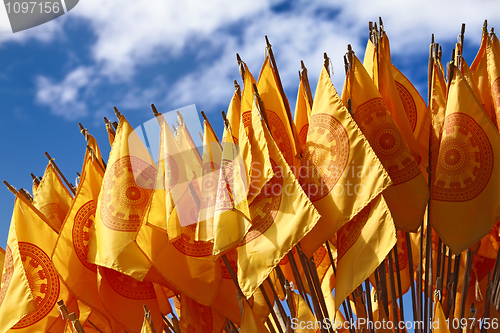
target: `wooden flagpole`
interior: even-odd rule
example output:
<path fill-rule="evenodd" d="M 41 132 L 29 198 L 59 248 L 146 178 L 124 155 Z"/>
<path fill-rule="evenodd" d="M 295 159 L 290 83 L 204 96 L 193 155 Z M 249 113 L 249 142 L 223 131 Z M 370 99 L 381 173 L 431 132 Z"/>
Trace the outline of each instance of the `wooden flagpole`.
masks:
<path fill-rule="evenodd" d="M 53 166 L 57 173 L 59 174 L 61 178 L 65 183 L 73 195 L 73 197 L 76 193 L 75 189 L 74 188 L 68 181 L 59 168 L 52 157 L 50 155 L 48 152 L 45 152 L 45 155 L 48 159 L 50 163 L 52 163 Z"/>

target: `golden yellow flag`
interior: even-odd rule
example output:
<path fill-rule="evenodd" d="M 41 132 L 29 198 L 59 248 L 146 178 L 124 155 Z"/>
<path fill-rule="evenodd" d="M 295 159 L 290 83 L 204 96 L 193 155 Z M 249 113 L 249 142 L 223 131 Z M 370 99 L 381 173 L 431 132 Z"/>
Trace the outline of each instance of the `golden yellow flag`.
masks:
<path fill-rule="evenodd" d="M 250 205 L 251 227 L 237 249 L 238 255 L 238 281 L 244 295 L 249 298 L 285 255 L 313 228 L 320 216 L 301 188 L 293 173 L 283 157 L 265 124 L 263 124 L 256 103 L 252 111 L 252 126 L 254 132 L 262 134 L 269 160 L 274 172 L 274 176 L 264 187 Z"/>
<path fill-rule="evenodd" d="M 78 318 L 85 332 L 85 333 L 98 332 L 112 333 L 112 329 L 107 318 L 92 310 L 92 308 L 79 301 L 77 302 L 78 306 L 79 314 Z"/>
<path fill-rule="evenodd" d="M 73 196 L 65 186 L 53 166 L 51 162 L 49 162 L 42 179 L 36 190 L 33 194 L 33 205 L 41 212 L 45 215 L 52 225 L 59 231 L 73 200 Z"/>
<path fill-rule="evenodd" d="M 31 292 L 29 283 L 24 269 L 16 234 L 15 218 L 19 213 L 17 198 L 15 206 L 8 237 L 6 250 L 2 266 L 2 277 L 0 285 L 0 329 L 3 333 L 16 324 L 22 318 L 36 310 L 35 296 Z"/>
<path fill-rule="evenodd" d="M 423 157 L 420 154 L 419 147 L 415 138 L 413 129 L 410 123 L 412 115 L 406 113 L 399 91 L 394 79 L 393 73 L 394 71 L 391 63 L 389 39 L 383 29 L 377 40 L 378 47 L 374 47 L 371 40 L 367 42 L 373 45 L 366 49 L 365 58 L 371 60 L 363 64 L 367 71 L 372 78 L 374 83 L 377 88 L 402 136 L 408 146 L 418 165 Z"/>
<path fill-rule="evenodd" d="M 124 116 L 120 115 L 120 122 L 118 126 L 116 137 L 111 150 L 98 201 L 95 222 L 96 237 L 91 239 L 89 249 L 89 261 L 100 266 L 109 268 L 142 281 L 152 265 L 142 253 L 134 240 L 140 226 L 154 186 L 157 174 L 156 165 L 136 133 L 127 121 Z"/>
<path fill-rule="evenodd" d="M 83 166 L 77 191 L 71 207 L 67 215 L 52 253 L 52 261 L 67 288 L 80 300 L 102 315 L 108 316 L 107 312 L 101 302 L 97 286 L 97 266 L 88 262 L 89 242 L 95 231 L 95 216 L 98 198 L 104 173 L 104 169 L 96 157 L 100 152 L 95 144 L 92 150 L 87 149 L 85 155 Z"/>
<path fill-rule="evenodd" d="M 257 88 L 260 96 L 263 102 L 267 119 L 271 134 L 275 138 L 276 143 L 288 165 L 291 167 L 294 174 L 300 166 L 297 156 L 297 148 L 295 143 L 294 134 L 297 130 L 291 128 L 291 123 L 288 117 L 285 105 L 288 101 L 283 99 L 278 86 L 276 75 L 271 65 L 269 54 L 265 60 L 260 73 Z"/>
<path fill-rule="evenodd" d="M 243 315 L 240 327 L 240 333 L 269 333 L 269 331 L 266 327 L 261 321 L 257 319 L 252 309 L 246 300 L 243 300 Z"/>
<path fill-rule="evenodd" d="M 483 108 L 493 122 L 495 126 L 498 126 L 496 120 L 495 108 L 493 104 L 493 97 L 491 91 L 491 85 L 488 70 L 488 63 L 487 48 L 490 48 L 492 43 L 488 35 L 487 30 L 483 28 L 480 47 L 476 56 L 470 67 L 471 72 L 481 94 Z"/>
<path fill-rule="evenodd" d="M 181 295 L 180 310 L 180 326 L 182 332 L 203 333 L 217 333 L 221 332 L 226 322 L 225 318 L 211 307 L 202 305 L 193 300 L 185 295 Z"/>
<path fill-rule="evenodd" d="M 2 277 L 2 284 L 0 294 L 0 330 L 4 332 L 11 328 L 18 332 L 33 332 L 45 331 L 58 324 L 64 325 L 64 321 L 60 317 L 56 302 L 61 299 L 67 304 L 75 300 L 69 293 L 65 286 L 61 282 L 56 270 L 50 259 L 50 254 L 57 238 L 57 232 L 48 225 L 44 216 L 25 198 L 21 194 L 17 194 L 9 235 L 6 260 Z"/>
<path fill-rule="evenodd" d="M 210 241 L 214 239 L 213 230 L 213 221 L 215 212 L 215 208 L 217 196 L 217 188 L 219 183 L 220 169 L 222 157 L 222 148 L 210 124 L 205 119 L 204 124 L 203 149 L 203 159 L 201 183 L 200 202 L 200 206 L 198 218 L 198 222 L 196 228 L 196 235 L 195 239 L 198 241 Z"/>
<path fill-rule="evenodd" d="M 213 255 L 218 255 L 239 244 L 246 234 L 251 226 L 250 219 L 250 213 L 247 198 L 247 190 L 248 184 L 245 183 L 247 171 L 245 166 L 245 162 L 240 154 L 241 150 L 233 141 L 234 135 L 231 135 L 231 130 L 229 130 L 229 135 L 226 136 L 224 144 L 220 170 L 217 181 L 217 193 L 214 214 L 214 226 L 213 231 L 214 237 L 213 241 L 214 245 Z"/>
<path fill-rule="evenodd" d="M 419 153 L 421 158 L 419 166 L 423 175 L 427 179 L 428 174 L 427 170 L 429 159 L 429 132 L 431 121 L 430 111 L 424 100 L 418 91 L 406 76 L 393 65 L 392 66 L 392 72 L 397 91 L 403 106 L 415 139 L 417 143 Z"/>
<path fill-rule="evenodd" d="M 495 111 L 495 116 L 497 123 L 497 128 L 500 128 L 500 43 L 498 42 L 498 38 L 494 34 L 493 40 L 487 44 L 486 50 L 487 58 L 487 63 L 488 75 L 492 100 L 492 104 Z"/>
<path fill-rule="evenodd" d="M 2 267 L 2 269 L 0 271 L 0 285 L 1 287 L 1 283 L 2 273 L 3 269 L 5 260 L 5 251 L 4 249 L 0 247 L 0 267 Z"/>
<path fill-rule="evenodd" d="M 306 146 L 308 127 L 309 129 L 309 119 L 311 115 L 312 103 L 309 99 L 306 89 L 306 84 L 304 74 L 301 74 L 298 92 L 297 96 L 294 120 L 299 138 L 303 146 Z"/>
<path fill-rule="evenodd" d="M 431 81 L 431 96 L 429 108 L 431 112 L 432 121 L 431 146 L 431 166 L 432 178 L 434 178 L 439 150 L 441 132 L 445 117 L 447 96 L 448 90 L 444 75 L 442 64 L 440 59 L 434 59 L 432 66 L 433 65 Z"/>
<path fill-rule="evenodd" d="M 315 326 L 316 318 L 302 296 L 296 293 L 292 293 L 293 297 L 293 304 L 296 317 L 292 318 L 291 325 L 294 332 L 299 333 L 315 333 L 321 330 Z"/>
<path fill-rule="evenodd" d="M 393 220 L 383 196 L 379 195 L 352 220 L 337 232 L 338 257 L 337 262 L 337 269 L 335 293 L 335 301 L 338 307 L 347 296 L 359 286 L 381 263 L 397 242 Z"/>
<path fill-rule="evenodd" d="M 488 233 L 500 216 L 500 197 L 497 190 L 500 186 L 500 135 L 482 108 L 469 85 L 460 70 L 454 68 L 453 78 L 449 90 L 446 111 L 446 117 L 444 121 L 435 175 L 432 180 L 432 189 L 430 215 L 430 221 L 433 228 L 454 253 L 458 254 L 478 241 Z"/>
<path fill-rule="evenodd" d="M 425 180 L 400 131 L 392 118 L 384 101 L 361 63 L 356 56 L 352 54 L 352 62 L 344 87 L 343 100 L 346 105 L 350 98 L 353 113 L 357 123 L 391 178 L 393 184 L 385 190 L 383 194 L 397 228 L 403 231 L 416 231 L 421 224 L 428 198 L 428 187 Z"/>
<path fill-rule="evenodd" d="M 334 88 L 326 69 L 323 67 L 318 83 L 309 127 L 304 159 L 299 175 L 299 179 L 302 187 L 322 217 L 316 226 L 300 243 L 306 255 L 311 256 L 327 239 L 331 238 L 338 229 L 348 222 L 374 198 L 389 186 L 391 181 L 387 173 L 363 134 L 343 104 Z"/>
<path fill-rule="evenodd" d="M 259 193 L 264 186 L 273 176 L 273 170 L 269 158 L 269 152 L 262 133 L 254 129 L 252 125 L 252 110 L 254 102 L 254 92 L 253 85 L 255 81 L 246 64 L 242 63 L 245 70 L 244 88 L 242 93 L 241 106 L 241 119 L 239 123 L 239 133 L 238 144 L 243 161 L 248 174 L 247 182 L 248 186 L 248 194 L 247 198 L 249 205 Z M 235 125 L 231 124 L 232 128 Z"/>
<path fill-rule="evenodd" d="M 232 97 L 227 110 L 227 118 L 230 125 L 233 136 L 233 141 L 238 145 L 240 123 L 241 117 L 241 93 L 240 86 L 235 83 L 235 90 Z M 227 128 L 224 128 L 223 136 L 221 137 L 224 142 L 227 135 Z"/>

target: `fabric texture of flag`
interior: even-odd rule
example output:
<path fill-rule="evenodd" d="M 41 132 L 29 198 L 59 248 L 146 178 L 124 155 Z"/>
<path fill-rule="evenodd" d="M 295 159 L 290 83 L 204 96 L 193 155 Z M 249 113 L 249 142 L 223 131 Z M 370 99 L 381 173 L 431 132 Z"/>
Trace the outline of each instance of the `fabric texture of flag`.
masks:
<path fill-rule="evenodd" d="M 489 118 L 485 113 L 461 71 L 455 68 L 452 81 L 450 85 L 446 109 L 446 116 L 444 121 L 435 174 L 432 184 L 432 189 L 430 215 L 432 227 L 456 255 L 460 253 L 478 241 L 490 231 L 494 224 L 500 217 L 500 198 L 497 190 L 500 186 L 500 135 Z"/>
<path fill-rule="evenodd" d="M 367 140 L 340 99 L 332 84 L 327 70 L 323 67 L 317 87 L 309 127 L 305 152 L 299 179 L 302 187 L 322 217 L 316 226 L 301 242 L 302 249 L 306 255 L 310 256 L 328 239 L 332 237 L 337 230 L 353 218 L 375 197 L 387 188 L 391 182 L 388 174 Z"/>
<path fill-rule="evenodd" d="M 350 99 L 355 120 L 364 134 L 394 183 L 385 190 L 383 194 L 398 230 L 415 232 L 421 224 L 427 203 L 429 192 L 427 184 L 413 156 L 375 85 L 361 63 L 353 53 L 349 72 L 344 86 L 343 101 L 347 106 L 347 100 Z"/>

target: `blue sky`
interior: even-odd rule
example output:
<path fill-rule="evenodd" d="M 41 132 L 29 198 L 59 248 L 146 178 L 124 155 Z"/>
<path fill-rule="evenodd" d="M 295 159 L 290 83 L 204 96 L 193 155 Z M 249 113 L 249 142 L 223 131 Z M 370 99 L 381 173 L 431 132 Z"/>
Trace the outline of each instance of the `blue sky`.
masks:
<path fill-rule="evenodd" d="M 205 110 L 217 133 L 222 133 L 221 110 L 226 110 L 233 92 L 233 79 L 240 80 L 234 53 L 238 53 L 257 77 L 265 55 L 264 35 L 268 35 L 273 47 L 284 86 L 293 111 L 299 79 L 300 59 L 306 63 L 313 92 L 322 64 L 323 52 L 327 52 L 333 61 L 335 87 L 341 92 L 344 76 L 342 57 L 349 42 L 362 60 L 368 34 L 368 22 L 382 16 L 390 39 L 394 62 L 426 97 L 427 58 L 431 32 L 444 47 L 444 61 L 448 60 L 462 22 L 467 23 L 465 60 L 471 63 L 479 46 L 482 22 L 487 18 L 490 26 L 498 26 L 500 22 L 500 6 L 497 1 L 375 1 L 240 1 L 156 1 L 82 0 L 73 10 L 53 21 L 14 35 L 10 30 L 4 6 L 0 6 L 0 135 L 2 159 L 0 176 L 16 187 L 31 189 L 31 173 L 42 176 L 47 163 L 44 152 L 48 151 L 72 183 L 82 165 L 85 142 L 77 126 L 81 121 L 97 139 L 106 157 L 110 150 L 102 117 L 114 120 L 113 106 L 117 106 L 135 128 L 152 118 L 149 105 L 154 102 L 161 113 L 195 103 L 198 110 Z M 4 187 L 0 192 L 0 246 L 5 248 L 14 199 L 15 197 Z"/>

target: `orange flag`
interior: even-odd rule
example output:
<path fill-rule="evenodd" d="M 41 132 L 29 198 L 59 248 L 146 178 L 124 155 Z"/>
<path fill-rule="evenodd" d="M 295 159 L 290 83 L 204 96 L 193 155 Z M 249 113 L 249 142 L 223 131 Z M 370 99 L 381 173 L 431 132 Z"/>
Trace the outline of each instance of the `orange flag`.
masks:
<path fill-rule="evenodd" d="M 322 216 L 315 228 L 302 240 L 301 245 L 306 255 L 310 256 L 328 239 L 332 237 L 337 230 L 351 220 L 376 196 L 386 189 L 391 183 L 389 176 L 367 140 L 340 99 L 332 84 L 327 70 L 323 67 L 318 83 L 309 127 L 304 159 L 299 178 L 302 186 L 318 211 Z"/>
<path fill-rule="evenodd" d="M 243 300 L 243 314 L 242 321 L 240 327 L 240 333 L 269 333 L 269 331 L 266 327 L 261 321 L 257 319 L 252 309 L 246 300 Z"/>
<path fill-rule="evenodd" d="M 225 318 L 211 307 L 202 305 L 193 300 L 185 295 L 181 295 L 180 310 L 180 326 L 182 332 L 203 333 L 217 333 L 221 332 L 225 324 L 226 320 Z"/>
<path fill-rule="evenodd" d="M 60 317 L 56 302 L 61 299 L 68 305 L 76 301 L 61 282 L 56 270 L 50 259 L 50 254 L 57 238 L 57 232 L 49 226 L 45 217 L 21 194 L 17 194 L 9 233 L 7 250 L 3 272 L 0 293 L 0 331 L 5 332 L 12 328 L 19 332 L 36 332 L 54 330 L 64 327 L 64 322 Z"/>
<path fill-rule="evenodd" d="M 400 90 L 395 82 L 393 75 L 394 70 L 391 61 L 389 40 L 384 30 L 381 30 L 380 34 L 377 38 L 377 47 L 374 47 L 371 40 L 368 41 L 368 45 L 365 54 L 365 59 L 371 58 L 370 61 L 364 62 L 364 66 L 372 78 L 386 106 L 406 143 L 408 146 L 418 165 L 424 156 L 420 156 L 420 151 L 415 137 L 413 128 L 409 123 L 415 115 L 406 113 L 406 110 L 400 97 Z"/>
<path fill-rule="evenodd" d="M 495 111 L 495 115 L 497 123 L 497 128 L 500 128 L 500 43 L 498 42 L 498 38 L 494 35 L 491 42 L 487 43 L 486 51 L 487 57 L 487 63 L 488 75 L 491 93 L 493 107 Z"/>
<path fill-rule="evenodd" d="M 51 162 L 49 162 L 41 182 L 37 187 L 33 194 L 33 205 L 45 215 L 52 225 L 59 231 L 73 200 L 73 196 L 66 187 Z"/>
<path fill-rule="evenodd" d="M 97 203 L 104 173 L 104 168 L 96 157 L 99 147 L 94 145 L 86 150 L 84 162 L 76 195 L 71 207 L 62 227 L 52 254 L 52 261 L 64 283 L 75 296 L 94 310 L 107 317 L 107 312 L 101 302 L 97 286 L 97 266 L 88 262 L 89 242 L 95 228 L 94 222 Z"/>
<path fill-rule="evenodd" d="M 483 28 L 480 47 L 476 56 L 470 67 L 473 77 L 478 86 L 481 95 L 483 108 L 494 124 L 496 126 L 498 126 L 496 120 L 496 114 L 493 99 L 491 88 L 491 84 L 488 71 L 488 49 L 493 47 L 487 31 L 484 26 Z"/>
<path fill-rule="evenodd" d="M 384 166 L 393 182 L 392 186 L 388 187 L 383 194 L 398 230 L 415 232 L 421 224 L 427 203 L 428 195 L 428 186 L 418 166 L 399 130 L 392 118 L 382 98 L 368 74 L 357 57 L 353 53 L 351 67 L 344 86 L 343 100 L 346 105 L 348 99 L 350 99 L 355 119 L 375 152 Z"/>
<path fill-rule="evenodd" d="M 482 108 L 461 71 L 454 67 L 454 72 L 449 91 L 447 104 L 435 174 L 432 184 L 431 206 L 430 210 L 431 224 L 433 228 L 454 253 L 458 254 L 478 241 L 488 233 L 500 216 L 500 197 L 497 190 L 500 186 L 500 135 Z"/>

